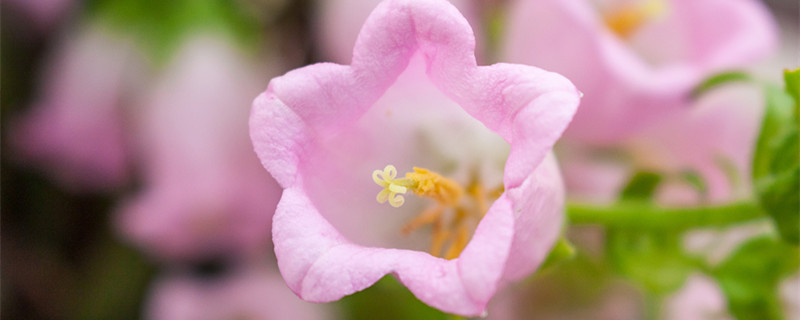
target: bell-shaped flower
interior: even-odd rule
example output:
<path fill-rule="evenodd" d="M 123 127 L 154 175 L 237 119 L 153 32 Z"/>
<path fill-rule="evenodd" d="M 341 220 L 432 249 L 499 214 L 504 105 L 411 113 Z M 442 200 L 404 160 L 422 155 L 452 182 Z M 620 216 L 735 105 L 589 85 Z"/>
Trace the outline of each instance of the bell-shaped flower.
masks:
<path fill-rule="evenodd" d="M 69 33 L 59 46 L 44 76 L 38 95 L 30 112 L 13 123 L 10 132 L 10 140 L 18 158 L 26 163 L 43 169 L 62 185 L 73 190 L 96 191 L 118 186 L 127 178 L 130 153 L 128 149 L 122 105 L 133 84 L 141 59 L 134 47 L 121 38 L 98 23 L 84 25 Z"/>
<path fill-rule="evenodd" d="M 542 0 L 533 1 L 517 0 L 510 7 L 503 57 L 509 61 L 540 66 L 563 74 L 573 80 L 585 95 L 581 108 L 564 137 L 595 143 L 610 143 L 636 132 L 669 114 L 688 108 L 690 91 L 706 78 L 717 72 L 729 69 L 739 69 L 773 51 L 777 44 L 776 27 L 762 2 L 751 0 Z"/>
<path fill-rule="evenodd" d="M 253 154 L 246 127 L 249 111 L 249 96 L 257 93 L 260 89 L 256 78 L 265 68 L 253 63 L 224 37 L 217 34 L 200 34 L 187 40 L 148 93 L 144 94 L 138 109 L 135 130 L 144 178 L 142 191 L 120 209 L 117 223 L 124 236 L 150 254 L 161 259 L 202 259 L 212 256 L 224 255 L 233 258 L 249 256 L 270 248 L 270 222 L 280 191 L 277 184 L 259 165 L 258 159 Z"/>
<path fill-rule="evenodd" d="M 613 157 L 597 156 L 597 152 L 578 143 L 565 143 L 560 146 L 562 166 L 566 183 L 572 197 L 577 200 L 595 203 L 613 202 L 635 169 L 660 173 L 666 176 L 657 195 L 657 201 L 664 205 L 681 206 L 704 203 L 722 203 L 748 197 L 751 187 L 749 181 L 752 155 L 760 124 L 763 105 L 761 92 L 752 86 L 743 84 L 735 84 L 722 87 L 709 92 L 693 102 L 690 109 L 682 110 L 643 130 L 639 134 L 620 141 L 614 150 L 623 156 Z M 688 173 L 693 174 L 702 181 L 702 188 L 698 189 L 680 177 Z"/>
<path fill-rule="evenodd" d="M 421 301 L 447 312 L 463 315 L 481 315 L 494 293 L 507 283 L 527 276 L 539 266 L 559 235 L 563 220 L 563 187 L 556 163 L 549 153 L 578 107 L 580 92 L 564 77 L 529 66 L 505 64 L 477 66 L 474 53 L 475 41 L 468 23 L 448 1 L 392 0 L 381 3 L 366 21 L 353 50 L 352 65 L 321 63 L 298 69 L 272 80 L 266 91 L 255 99 L 250 120 L 251 139 L 263 165 L 285 189 L 273 219 L 273 240 L 281 274 L 290 288 L 305 301 L 331 302 L 368 287 L 387 274 L 393 274 Z"/>
<path fill-rule="evenodd" d="M 690 110 L 683 110 L 644 131 L 639 135 L 625 142 L 631 152 L 638 167 L 671 174 L 677 176 L 684 172 L 696 173 L 702 180 L 704 187 L 702 193 L 694 192 L 696 197 L 671 199 L 667 196 L 660 199 L 662 203 L 676 205 L 705 202 L 722 203 L 749 197 L 751 190 L 750 180 L 753 154 L 761 123 L 761 115 L 764 109 L 763 97 L 759 89 L 746 85 L 732 85 L 708 93 L 693 103 Z"/>

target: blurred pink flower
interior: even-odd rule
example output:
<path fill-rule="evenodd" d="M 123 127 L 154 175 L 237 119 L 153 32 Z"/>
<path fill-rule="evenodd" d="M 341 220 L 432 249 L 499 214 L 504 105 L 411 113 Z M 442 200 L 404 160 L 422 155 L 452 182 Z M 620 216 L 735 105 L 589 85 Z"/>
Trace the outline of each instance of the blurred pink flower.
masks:
<path fill-rule="evenodd" d="M 45 74 L 39 95 L 31 111 L 12 125 L 10 140 L 20 160 L 48 171 L 61 184 L 75 190 L 100 190 L 121 185 L 127 177 L 129 151 L 127 149 L 122 108 L 123 100 L 130 89 L 136 68 L 141 65 L 141 58 L 129 43 L 97 24 L 82 26 L 62 40 Z"/>
<path fill-rule="evenodd" d="M 609 143 L 636 132 L 665 116 L 687 108 L 690 102 L 688 94 L 700 81 L 716 72 L 733 68 L 741 68 L 746 64 L 765 56 L 776 48 L 777 28 L 761 2 L 749 0 L 649 0 L 635 1 L 613 0 L 602 1 L 576 0 L 551 0 L 525 1 L 519 0 L 512 5 L 504 55 L 510 61 L 536 65 L 559 72 L 570 78 L 585 95 L 582 106 L 564 137 L 595 143 Z"/>
<path fill-rule="evenodd" d="M 334 318 L 321 306 L 305 302 L 297 298 L 285 285 L 278 274 L 259 267 L 250 267 L 220 278 L 210 279 L 200 279 L 184 275 L 167 275 L 158 280 L 151 290 L 144 317 L 152 320 L 206 320 L 231 319 L 296 319 L 309 320 Z"/>
<path fill-rule="evenodd" d="M 665 301 L 664 314 L 664 319 L 673 320 L 678 320 L 731 319 L 727 312 L 727 303 L 720 287 L 716 284 L 714 280 L 704 275 L 696 274 L 688 278 L 683 288 L 674 294 Z"/>
<path fill-rule="evenodd" d="M 267 90 L 254 101 L 250 123 L 252 140 L 261 161 L 285 189 L 273 221 L 273 238 L 280 271 L 290 288 L 306 301 L 329 302 L 364 289 L 391 272 L 422 301 L 443 311 L 464 315 L 479 315 L 501 284 L 528 276 L 542 261 L 560 233 L 564 191 L 555 161 L 548 153 L 576 110 L 580 95 L 571 83 L 559 75 L 528 66 L 501 64 L 478 68 L 474 55 L 475 41 L 467 21 L 447 1 L 391 0 L 380 4 L 367 20 L 357 40 L 351 66 L 323 63 L 295 70 L 272 80 Z M 469 243 L 454 260 L 442 259 L 420 251 L 398 247 L 415 247 L 414 243 L 384 243 L 374 231 L 389 226 L 394 218 L 375 202 L 375 186 L 369 178 L 371 171 L 390 163 L 419 164 L 456 175 L 467 182 L 471 171 L 482 184 L 497 180 L 505 189 L 478 223 Z M 487 128 L 511 144 L 505 168 L 492 177 L 489 162 L 506 154 L 493 151 L 499 145 L 490 138 L 472 140 L 476 130 Z M 409 199 L 406 208 L 421 209 L 423 203 Z M 486 144 L 489 148 L 478 148 L 471 143 Z"/>
<path fill-rule="evenodd" d="M 761 117 L 763 110 L 763 94 L 752 85 L 729 85 L 708 93 L 695 102 L 689 110 L 683 110 L 673 116 L 645 130 L 642 134 L 627 141 L 628 149 L 632 150 L 638 167 L 676 174 L 689 169 L 695 171 L 703 180 L 707 189 L 706 199 L 671 197 L 666 194 L 660 198 L 661 203 L 676 205 L 703 202 L 721 203 L 750 196 L 750 171 L 755 143 L 760 129 Z M 690 189 L 684 184 L 684 189 Z"/>
<path fill-rule="evenodd" d="M 644 130 L 639 134 L 619 142 L 616 150 L 626 155 L 621 158 L 603 159 L 594 155 L 585 145 L 565 143 L 560 154 L 566 182 L 571 196 L 582 201 L 590 201 L 596 203 L 613 202 L 629 177 L 631 168 L 662 173 L 672 177 L 677 177 L 686 172 L 693 172 L 699 175 L 706 187 L 705 196 L 682 179 L 667 178 L 656 196 L 658 203 L 669 205 L 688 205 L 702 203 L 723 203 L 746 197 L 750 194 L 750 172 L 753 149 L 760 125 L 763 108 L 763 97 L 760 91 L 751 85 L 737 84 L 724 86 L 707 93 L 694 102 L 689 109 L 679 111 Z"/>
<path fill-rule="evenodd" d="M 271 218 L 280 193 L 277 183 L 260 167 L 248 138 L 247 125 L 250 97 L 258 92 L 260 85 L 258 78 L 265 70 L 252 62 L 223 37 L 205 34 L 191 37 L 177 54 L 139 106 L 136 130 L 144 177 L 144 189 L 120 210 L 118 226 L 128 239 L 159 258 L 174 259 L 193 259 L 222 254 L 244 256 L 269 249 Z"/>

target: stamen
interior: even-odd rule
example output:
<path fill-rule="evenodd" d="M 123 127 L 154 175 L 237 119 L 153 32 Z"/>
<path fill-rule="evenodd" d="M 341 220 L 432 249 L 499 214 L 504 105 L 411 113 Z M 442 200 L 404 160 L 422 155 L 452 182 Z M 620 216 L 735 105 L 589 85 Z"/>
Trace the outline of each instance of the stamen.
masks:
<path fill-rule="evenodd" d="M 607 26 L 618 35 L 624 38 L 628 38 L 645 23 L 654 19 L 662 15 L 666 12 L 666 4 L 664 0 L 645 0 L 626 4 L 605 15 L 604 19 Z"/>
<path fill-rule="evenodd" d="M 432 240 L 430 252 L 432 256 L 441 256 L 441 252 L 445 242 L 447 241 L 450 236 L 450 232 L 444 228 L 444 222 L 441 220 L 437 220 L 433 225 Z"/>
<path fill-rule="evenodd" d="M 478 179 L 474 177 L 466 190 L 458 183 L 429 170 L 415 167 L 413 172 L 406 173 L 404 178 L 396 178 L 398 172 L 393 165 L 388 165 L 382 170 L 375 170 L 372 175 L 374 182 L 383 188 L 377 195 L 376 200 L 380 203 L 388 202 L 394 207 L 400 207 L 404 202 L 403 195 L 410 191 L 422 197 L 427 197 L 435 200 L 436 204 L 427 208 L 401 228 L 402 234 L 408 234 L 425 225 L 431 225 L 432 230 L 430 253 L 435 256 L 451 259 L 457 258 L 467 245 L 470 239 L 470 232 L 487 211 L 490 203 L 502 193 L 502 186 L 487 192 Z M 469 196 L 467 200 L 463 200 L 465 194 Z"/>
<path fill-rule="evenodd" d="M 445 259 L 453 259 L 458 257 L 468 243 L 469 237 L 469 233 L 468 226 L 462 222 L 459 226 L 457 231 L 456 236 L 447 252 L 444 256 Z"/>
<path fill-rule="evenodd" d="M 488 211 L 487 196 L 485 190 L 481 184 L 476 183 L 471 185 L 469 189 L 469 194 L 475 199 L 477 207 L 479 212 L 484 212 Z"/>
<path fill-rule="evenodd" d="M 427 209 L 418 215 L 405 225 L 400 231 L 404 234 L 408 234 L 420 227 L 429 224 L 431 224 L 441 219 L 442 214 L 446 208 L 440 204 L 435 206 Z"/>

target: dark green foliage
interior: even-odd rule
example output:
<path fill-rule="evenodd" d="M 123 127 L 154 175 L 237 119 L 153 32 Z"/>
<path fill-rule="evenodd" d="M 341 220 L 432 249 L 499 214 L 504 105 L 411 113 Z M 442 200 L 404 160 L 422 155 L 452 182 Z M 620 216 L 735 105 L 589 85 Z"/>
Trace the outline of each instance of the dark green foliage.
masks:
<path fill-rule="evenodd" d="M 344 298 L 338 303 L 343 309 L 343 314 L 345 319 L 361 320 L 374 319 L 395 320 L 414 319 L 427 320 L 448 319 L 449 315 L 435 309 L 421 302 L 406 288 L 401 284 L 393 276 L 386 276 L 367 289 Z"/>
<path fill-rule="evenodd" d="M 800 150 L 798 136 L 797 109 L 798 86 L 800 73 L 796 70 L 784 72 L 787 85 L 786 91 L 771 86 L 766 89 L 766 108 L 761 131 L 756 147 L 753 164 L 753 177 L 755 189 L 761 205 L 773 219 L 777 228 L 784 239 L 792 244 L 800 244 Z"/>
<path fill-rule="evenodd" d="M 639 200 L 646 201 L 651 199 L 657 189 L 658 186 L 662 179 L 661 175 L 651 172 L 640 171 L 635 174 L 621 192 L 620 196 L 620 200 Z"/>
<path fill-rule="evenodd" d="M 715 88 L 721 85 L 726 84 L 732 82 L 739 82 L 748 81 L 752 80 L 749 74 L 739 71 L 732 71 L 716 74 L 708 78 L 695 88 L 694 88 L 690 94 L 692 98 L 696 99 Z"/>

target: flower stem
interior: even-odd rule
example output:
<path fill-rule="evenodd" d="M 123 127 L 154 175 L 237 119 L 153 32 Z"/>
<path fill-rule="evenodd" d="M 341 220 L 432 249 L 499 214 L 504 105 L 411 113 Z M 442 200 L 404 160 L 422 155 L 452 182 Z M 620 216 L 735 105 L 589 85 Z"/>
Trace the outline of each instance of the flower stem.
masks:
<path fill-rule="evenodd" d="M 567 214 L 572 224 L 578 225 L 587 224 L 599 224 L 607 226 L 643 229 L 659 229 L 682 230 L 703 227 L 722 227 L 761 218 L 766 216 L 763 210 L 754 201 L 742 201 L 723 205 L 713 206 L 677 208 L 662 207 L 651 203 L 635 202 L 621 202 L 613 205 L 599 206 L 572 203 L 567 205 Z"/>

